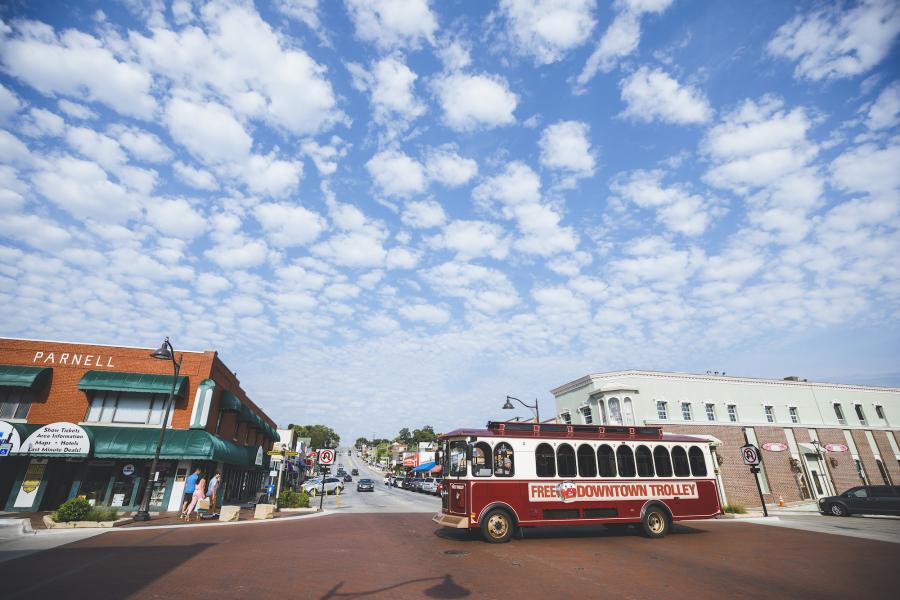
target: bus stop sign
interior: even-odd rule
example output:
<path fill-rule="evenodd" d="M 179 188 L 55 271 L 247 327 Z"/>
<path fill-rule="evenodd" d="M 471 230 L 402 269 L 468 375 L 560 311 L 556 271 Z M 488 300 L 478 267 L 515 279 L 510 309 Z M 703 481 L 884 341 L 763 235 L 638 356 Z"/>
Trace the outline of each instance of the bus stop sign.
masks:
<path fill-rule="evenodd" d="M 754 466 L 758 465 L 760 463 L 759 452 L 757 448 L 750 444 L 748 444 L 741 447 L 741 455 L 745 465 Z"/>

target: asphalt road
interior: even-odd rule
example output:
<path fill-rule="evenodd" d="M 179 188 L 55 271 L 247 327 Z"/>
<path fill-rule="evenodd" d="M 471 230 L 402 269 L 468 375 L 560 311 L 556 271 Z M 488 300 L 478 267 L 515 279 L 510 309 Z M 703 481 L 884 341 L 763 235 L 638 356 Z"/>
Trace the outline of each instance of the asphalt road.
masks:
<path fill-rule="evenodd" d="M 374 493 L 356 493 L 355 487 L 340 498 L 341 508 L 299 519 L 224 526 L 118 530 L 53 549 L 0 563 L 0 596 L 3 600 L 23 598 L 147 599 L 152 598 L 268 599 L 413 598 L 533 599 L 584 598 L 675 599 L 687 598 L 794 599 L 895 598 L 900 585 L 900 544 L 732 520 L 702 521 L 677 526 L 675 532 L 662 540 L 647 540 L 635 530 L 612 532 L 600 527 L 530 529 L 523 539 L 500 545 L 487 544 L 465 531 L 442 529 L 429 521 L 438 499 L 383 486 L 379 479 Z M 376 474 L 345 455 L 341 460 L 350 469 L 355 463 L 363 476 Z"/>

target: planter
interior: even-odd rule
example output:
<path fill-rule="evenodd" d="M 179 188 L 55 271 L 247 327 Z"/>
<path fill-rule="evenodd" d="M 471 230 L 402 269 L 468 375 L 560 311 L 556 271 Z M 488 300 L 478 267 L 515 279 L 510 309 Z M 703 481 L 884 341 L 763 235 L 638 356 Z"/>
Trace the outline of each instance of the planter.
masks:
<path fill-rule="evenodd" d="M 133 522 L 133 518 L 129 517 L 120 518 L 115 521 L 84 521 L 56 522 L 51 519 L 49 515 L 44 515 L 42 519 L 47 529 L 63 529 L 86 528 L 110 528 Z"/>

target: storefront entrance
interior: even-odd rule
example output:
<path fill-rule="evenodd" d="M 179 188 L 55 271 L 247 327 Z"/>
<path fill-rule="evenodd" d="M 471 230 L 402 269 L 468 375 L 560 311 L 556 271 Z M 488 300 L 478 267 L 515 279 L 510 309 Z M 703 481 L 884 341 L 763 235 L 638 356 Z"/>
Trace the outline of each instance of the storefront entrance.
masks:
<path fill-rule="evenodd" d="M 83 461 L 70 461 L 66 459 L 54 459 L 50 461 L 47 477 L 47 484 L 38 510 L 46 511 L 55 510 L 68 499 L 74 483 L 80 470 L 83 465 Z"/>
<path fill-rule="evenodd" d="M 0 459 L 0 510 L 3 510 L 13 490 L 14 484 L 24 468 L 25 459 L 19 457 L 7 456 Z"/>

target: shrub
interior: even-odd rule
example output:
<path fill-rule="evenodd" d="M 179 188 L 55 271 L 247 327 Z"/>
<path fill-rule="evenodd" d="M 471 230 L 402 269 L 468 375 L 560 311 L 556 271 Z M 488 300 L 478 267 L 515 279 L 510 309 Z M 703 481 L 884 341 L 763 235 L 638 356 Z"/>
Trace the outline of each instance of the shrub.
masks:
<path fill-rule="evenodd" d="M 93 508 L 88 514 L 85 520 L 92 521 L 114 521 L 118 519 L 118 509 L 114 507 L 99 507 L 97 508 Z"/>
<path fill-rule="evenodd" d="M 63 503 L 58 509 L 53 517 L 55 521 L 60 522 L 79 521 L 86 520 L 85 518 L 91 511 L 92 507 L 86 499 L 80 498 L 74 498 Z"/>
<path fill-rule="evenodd" d="M 295 492 L 291 490 L 284 490 L 279 497 L 278 504 L 280 508 L 310 508 L 310 501 L 309 497 L 305 491 Z"/>
<path fill-rule="evenodd" d="M 723 510 L 725 513 L 740 514 L 744 514 L 747 512 L 745 506 L 738 504 L 731 503 L 723 506 Z"/>

